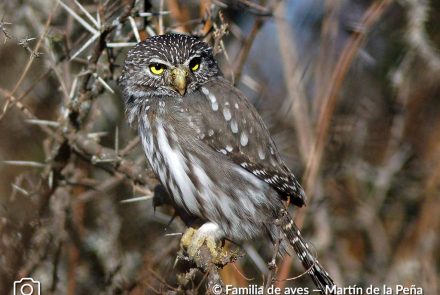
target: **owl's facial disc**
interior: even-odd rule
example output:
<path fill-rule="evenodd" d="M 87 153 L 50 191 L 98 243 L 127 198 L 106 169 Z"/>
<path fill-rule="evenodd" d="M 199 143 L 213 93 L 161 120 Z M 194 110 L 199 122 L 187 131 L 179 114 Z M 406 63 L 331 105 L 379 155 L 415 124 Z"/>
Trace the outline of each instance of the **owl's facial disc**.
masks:
<path fill-rule="evenodd" d="M 181 65 L 171 70 L 170 80 L 170 84 L 181 96 L 185 95 L 187 88 L 187 82 L 189 74 L 189 72 L 185 66 Z"/>
<path fill-rule="evenodd" d="M 222 75 L 213 56 L 212 51 L 208 44 L 203 42 L 197 38 L 192 36 L 176 34 L 167 34 L 151 37 L 146 40 L 139 43 L 130 50 L 125 61 L 123 71 L 119 81 L 123 91 L 129 96 L 144 97 L 142 96 L 155 97 L 169 96 L 172 97 L 181 97 L 195 91 L 202 85 L 211 79 Z"/>

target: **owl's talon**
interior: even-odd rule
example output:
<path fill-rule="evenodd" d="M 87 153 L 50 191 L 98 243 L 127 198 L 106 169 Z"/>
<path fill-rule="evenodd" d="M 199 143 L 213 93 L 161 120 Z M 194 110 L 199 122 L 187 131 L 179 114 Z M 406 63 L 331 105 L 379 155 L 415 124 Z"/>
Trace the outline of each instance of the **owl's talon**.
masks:
<path fill-rule="evenodd" d="M 188 254 L 191 258 L 196 256 L 203 245 L 206 244 L 213 258 L 216 258 L 218 254 L 216 249 L 217 247 L 217 243 L 215 239 L 211 236 L 202 233 L 196 232 L 194 236 L 193 237 L 192 241 L 187 250 Z"/>
<path fill-rule="evenodd" d="M 201 248 L 205 244 L 209 250 L 213 260 L 214 261 L 219 257 L 219 253 L 217 249 L 220 245 L 219 241 L 222 234 L 217 225 L 212 223 L 206 223 L 196 230 L 194 228 L 190 228 L 186 231 L 182 237 L 181 242 L 181 247 L 187 251 L 189 258 L 194 258 L 198 255 Z"/>
<path fill-rule="evenodd" d="M 182 237 L 180 243 L 182 248 L 187 249 L 191 244 L 192 239 L 194 235 L 197 230 L 191 227 L 189 227 L 185 232 Z"/>

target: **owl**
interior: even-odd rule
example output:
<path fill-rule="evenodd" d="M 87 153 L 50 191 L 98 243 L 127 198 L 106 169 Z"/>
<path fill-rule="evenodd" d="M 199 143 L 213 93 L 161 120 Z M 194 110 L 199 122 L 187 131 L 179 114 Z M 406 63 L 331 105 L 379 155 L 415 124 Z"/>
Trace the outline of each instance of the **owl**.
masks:
<path fill-rule="evenodd" d="M 215 242 L 225 238 L 235 241 L 244 241 L 266 233 L 273 242 L 281 239 L 282 249 L 294 250 L 314 282 L 321 290 L 334 285 L 333 281 L 311 253 L 309 248 L 286 209 L 288 203 L 301 207 L 305 204 L 305 194 L 295 177 L 282 160 L 276 146 L 263 121 L 253 106 L 242 93 L 223 77 L 209 45 L 195 37 L 181 34 L 166 34 L 152 37 L 136 45 L 128 52 L 119 82 L 121 88 L 129 122 L 137 127 L 145 154 L 152 169 L 172 199 L 175 206 L 203 223 L 193 235 L 188 251 L 193 256 L 203 243 Z"/>

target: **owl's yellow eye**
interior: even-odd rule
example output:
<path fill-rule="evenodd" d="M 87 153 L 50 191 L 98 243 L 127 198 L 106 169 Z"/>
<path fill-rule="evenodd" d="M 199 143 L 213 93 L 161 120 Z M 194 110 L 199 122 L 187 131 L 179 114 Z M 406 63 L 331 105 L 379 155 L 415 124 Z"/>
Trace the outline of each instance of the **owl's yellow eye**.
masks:
<path fill-rule="evenodd" d="M 200 68 L 200 64 L 196 63 L 198 64 L 195 64 L 195 65 L 191 67 L 191 69 L 194 73 L 196 71 Z"/>
<path fill-rule="evenodd" d="M 164 66 L 166 65 L 158 64 L 153 64 L 149 66 L 151 73 L 153 73 L 155 75 L 162 75 L 166 67 Z"/>
<path fill-rule="evenodd" d="M 189 66 L 192 72 L 195 72 L 199 70 L 200 69 L 200 65 L 201 59 L 200 57 L 196 57 L 194 58 L 190 61 Z"/>

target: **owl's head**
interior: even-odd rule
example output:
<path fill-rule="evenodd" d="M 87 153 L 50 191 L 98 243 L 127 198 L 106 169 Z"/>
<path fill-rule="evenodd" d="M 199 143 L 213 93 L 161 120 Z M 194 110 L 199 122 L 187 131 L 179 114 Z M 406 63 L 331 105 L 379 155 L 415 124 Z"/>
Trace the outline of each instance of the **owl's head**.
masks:
<path fill-rule="evenodd" d="M 125 61 L 123 70 L 119 82 L 123 89 L 125 95 L 140 97 L 169 96 L 182 96 L 195 90 L 201 85 L 213 77 L 219 75 L 219 70 L 212 53 L 212 48 L 206 43 L 194 37 L 181 34 L 166 34 L 152 37 L 144 41 L 139 43 L 129 51 Z"/>

